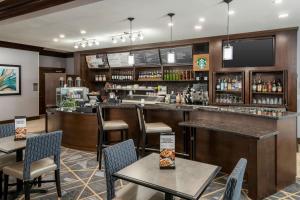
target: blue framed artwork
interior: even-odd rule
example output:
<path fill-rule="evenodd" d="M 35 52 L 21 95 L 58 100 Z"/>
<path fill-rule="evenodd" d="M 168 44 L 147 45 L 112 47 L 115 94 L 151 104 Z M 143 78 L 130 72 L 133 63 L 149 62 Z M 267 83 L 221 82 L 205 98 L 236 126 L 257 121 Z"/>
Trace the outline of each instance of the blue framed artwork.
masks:
<path fill-rule="evenodd" d="M 0 94 L 1 96 L 8 95 L 21 95 L 21 66 L 19 65 L 12 65 L 0 64 Z"/>

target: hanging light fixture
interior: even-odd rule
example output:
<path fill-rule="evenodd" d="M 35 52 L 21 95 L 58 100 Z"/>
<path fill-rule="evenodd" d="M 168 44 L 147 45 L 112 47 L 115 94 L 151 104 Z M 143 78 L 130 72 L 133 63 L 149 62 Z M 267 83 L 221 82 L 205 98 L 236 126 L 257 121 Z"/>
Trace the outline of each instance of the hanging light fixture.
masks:
<path fill-rule="evenodd" d="M 130 34 L 129 32 L 130 36 L 129 34 L 130 40 L 130 52 L 128 58 L 128 64 L 131 65 L 129 66 L 134 65 L 134 55 L 131 50 L 132 48 L 132 40 L 133 42 L 132 37 L 133 39 L 132 30 L 132 22 L 134 19 L 133 17 L 129 17 L 128 19 L 130 23 Z"/>
<path fill-rule="evenodd" d="M 233 58 L 233 48 L 230 44 L 229 37 L 229 33 L 230 17 L 230 2 L 232 2 L 232 0 L 224 0 L 225 3 L 227 3 L 227 9 L 228 7 L 227 14 L 227 43 L 224 47 L 223 45 L 223 60 L 232 60 Z"/>
<path fill-rule="evenodd" d="M 173 49 L 170 49 L 167 55 L 167 62 L 171 64 L 174 63 L 175 63 L 175 53 Z M 169 13 L 168 15 L 170 18 L 170 22 L 168 24 L 170 28 L 170 42 L 172 42 L 173 36 L 173 21 L 172 19 L 175 14 L 173 13 Z"/>

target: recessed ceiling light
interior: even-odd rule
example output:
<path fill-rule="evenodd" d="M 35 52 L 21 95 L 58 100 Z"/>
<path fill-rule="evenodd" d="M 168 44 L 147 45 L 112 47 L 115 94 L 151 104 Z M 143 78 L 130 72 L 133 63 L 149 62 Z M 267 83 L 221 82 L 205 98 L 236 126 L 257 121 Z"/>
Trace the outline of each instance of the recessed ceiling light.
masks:
<path fill-rule="evenodd" d="M 80 32 L 81 34 L 85 34 L 88 33 L 84 30 L 81 30 Z"/>
<path fill-rule="evenodd" d="M 202 17 L 200 18 L 199 19 L 200 22 L 204 22 L 205 20 L 206 19 Z"/>
<path fill-rule="evenodd" d="M 282 0 L 273 0 L 274 5 L 275 4 L 279 4 L 282 3 Z"/>
<path fill-rule="evenodd" d="M 54 42 L 58 42 L 60 40 L 58 38 L 54 38 L 53 40 Z"/>
<path fill-rule="evenodd" d="M 174 26 L 174 23 L 169 22 L 168 25 L 168 26 L 172 27 L 170 26 Z"/>
<path fill-rule="evenodd" d="M 201 30 L 202 28 L 203 27 L 199 25 L 195 25 L 194 28 L 196 30 Z"/>
<path fill-rule="evenodd" d="M 289 14 L 287 13 L 281 13 L 283 14 L 279 14 L 278 17 L 279 18 L 285 18 L 289 16 Z"/>
<path fill-rule="evenodd" d="M 65 38 L 65 35 L 64 34 L 60 34 L 59 37 L 61 38 Z"/>
<path fill-rule="evenodd" d="M 80 47 L 78 45 L 74 45 L 74 48 L 77 49 Z"/>
<path fill-rule="evenodd" d="M 229 15 L 234 15 L 235 13 L 235 11 L 234 10 L 230 10 L 229 13 Z"/>

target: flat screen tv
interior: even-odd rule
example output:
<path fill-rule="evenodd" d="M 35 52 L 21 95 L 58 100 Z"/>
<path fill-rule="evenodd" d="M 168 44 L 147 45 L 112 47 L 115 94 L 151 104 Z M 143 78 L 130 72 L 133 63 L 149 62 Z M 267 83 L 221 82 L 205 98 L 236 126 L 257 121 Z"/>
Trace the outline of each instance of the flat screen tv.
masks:
<path fill-rule="evenodd" d="M 265 38 L 261 38 L 247 39 L 236 40 L 230 41 L 230 43 L 233 47 L 233 60 L 231 60 L 223 61 L 223 67 L 227 68 L 232 67 L 253 67 L 270 66 L 274 66 L 275 62 L 275 37 L 269 37 Z M 227 44 L 227 41 L 223 41 L 223 46 Z"/>

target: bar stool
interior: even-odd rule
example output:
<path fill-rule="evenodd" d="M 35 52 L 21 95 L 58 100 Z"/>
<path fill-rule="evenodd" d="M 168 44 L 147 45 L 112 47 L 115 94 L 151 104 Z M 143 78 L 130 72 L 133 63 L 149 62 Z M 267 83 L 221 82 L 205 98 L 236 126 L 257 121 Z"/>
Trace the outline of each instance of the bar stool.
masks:
<path fill-rule="evenodd" d="M 160 133 L 170 133 L 172 132 L 172 128 L 164 123 L 160 122 L 150 123 L 146 123 L 144 115 L 143 107 L 139 105 L 136 106 L 137 111 L 140 129 L 140 133 L 138 134 L 137 141 L 137 153 L 139 157 L 140 143 L 140 135 L 142 135 L 142 157 L 144 156 L 147 136 L 149 134 L 155 134 L 160 135 Z"/>
<path fill-rule="evenodd" d="M 107 137 L 106 137 L 107 132 L 116 131 L 121 133 L 121 141 L 127 140 L 128 138 L 128 125 L 125 121 L 121 120 L 118 120 L 104 121 L 102 111 L 102 109 L 100 105 L 97 108 L 97 115 L 98 127 L 97 146 L 97 161 L 99 161 L 99 170 L 101 170 L 102 156 L 102 149 L 105 147 L 110 146 L 105 144 Z"/>

